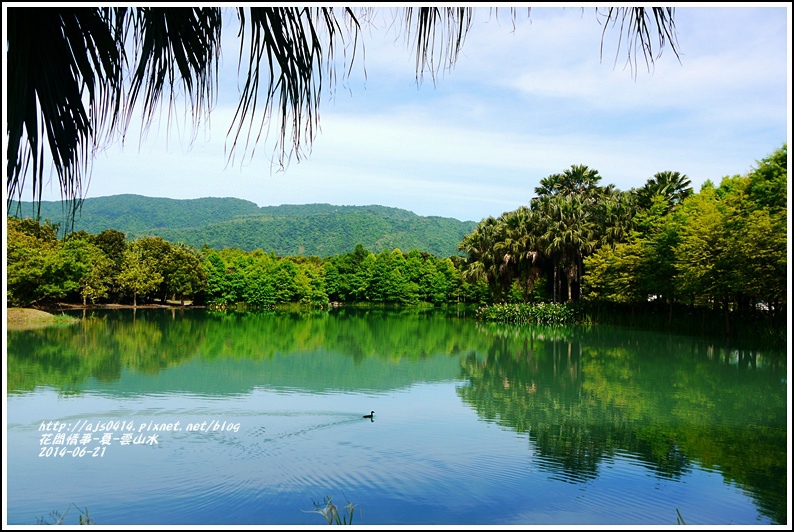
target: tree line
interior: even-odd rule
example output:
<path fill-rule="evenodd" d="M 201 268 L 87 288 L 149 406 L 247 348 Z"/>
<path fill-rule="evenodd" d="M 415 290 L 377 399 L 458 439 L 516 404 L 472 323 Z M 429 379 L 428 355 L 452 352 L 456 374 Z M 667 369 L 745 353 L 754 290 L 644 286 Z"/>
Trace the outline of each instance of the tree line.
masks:
<path fill-rule="evenodd" d="M 639 188 L 621 192 L 613 185 L 601 186 L 598 171 L 579 164 L 541 180 L 529 205 L 482 220 L 472 232 L 464 236 L 457 249 L 466 255 L 441 258 L 418 249 L 370 251 L 360 244 L 351 252 L 326 257 L 284 256 L 257 250 L 199 248 L 150 236 L 127 241 L 125 234 L 112 228 L 93 235 L 81 230 L 58 238 L 58 224 L 8 217 L 8 306 L 26 306 L 64 301 L 132 303 L 176 301 L 223 306 L 271 307 L 289 302 L 324 307 L 334 302 L 345 303 L 413 304 L 579 302 L 594 305 L 642 306 L 665 304 L 671 313 L 675 304 L 724 312 L 764 310 L 774 317 L 784 314 L 787 301 L 787 147 L 785 143 L 745 175 L 726 176 L 718 186 L 708 180 L 695 194 L 686 175 L 671 170 L 657 173 Z"/>
<path fill-rule="evenodd" d="M 686 176 L 674 171 L 658 172 L 641 187 L 620 192 L 613 185 L 601 186 L 598 171 L 579 164 L 541 180 L 529 205 L 482 221 L 459 245 L 469 258 L 463 276 L 485 280 L 496 303 L 515 301 L 591 302 L 597 305 L 618 304 L 639 307 L 662 302 L 672 312 L 674 305 L 715 310 L 728 314 L 735 311 L 768 310 L 771 317 L 784 315 L 787 302 L 787 147 L 785 143 L 745 175 L 725 176 L 719 185 L 707 180 L 696 194 Z"/>
<path fill-rule="evenodd" d="M 8 221 L 8 281 L 7 302 L 9 306 L 46 305 L 61 302 L 89 304 L 105 303 L 138 304 L 175 302 L 227 307 L 240 305 L 257 308 L 271 308 L 282 304 L 295 303 L 323 308 L 334 302 L 345 303 L 411 304 L 486 303 L 488 299 L 484 283 L 464 283 L 460 270 L 461 257 L 440 258 L 414 249 L 407 253 L 397 249 L 376 254 L 359 245 L 351 252 L 326 258 L 297 256 L 280 257 L 262 250 L 246 251 L 236 248 L 212 249 L 205 245 L 200 249 L 180 243 L 172 243 L 160 237 L 142 237 L 128 242 L 124 233 L 111 228 L 96 234 L 78 230 L 58 239 L 58 224 L 10 217 Z"/>

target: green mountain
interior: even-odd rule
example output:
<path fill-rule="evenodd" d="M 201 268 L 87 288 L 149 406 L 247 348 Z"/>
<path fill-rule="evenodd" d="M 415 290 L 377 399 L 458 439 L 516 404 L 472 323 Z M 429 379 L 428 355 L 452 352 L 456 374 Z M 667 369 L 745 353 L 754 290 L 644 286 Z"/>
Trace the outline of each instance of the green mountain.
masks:
<path fill-rule="evenodd" d="M 326 204 L 290 205 L 259 207 L 252 202 L 235 198 L 207 198 L 184 200 L 153 198 L 137 195 L 117 195 L 85 199 L 75 218 L 73 230 L 97 234 L 107 229 L 123 231 L 129 240 L 147 236 L 159 236 L 173 243 L 182 242 L 200 248 L 205 244 L 216 249 L 232 247 L 249 251 L 260 249 L 282 256 L 313 255 L 324 257 L 351 252 L 359 242 L 367 249 L 376 253 L 397 248 L 407 252 L 413 248 L 441 257 L 456 256 L 458 243 L 477 226 L 476 222 L 440 217 L 423 217 L 406 210 L 381 206 L 338 206 Z M 69 227 L 63 205 L 60 201 L 41 201 L 40 219 L 61 224 L 62 232 Z M 8 215 L 35 218 L 36 213 L 33 202 L 12 202 Z"/>

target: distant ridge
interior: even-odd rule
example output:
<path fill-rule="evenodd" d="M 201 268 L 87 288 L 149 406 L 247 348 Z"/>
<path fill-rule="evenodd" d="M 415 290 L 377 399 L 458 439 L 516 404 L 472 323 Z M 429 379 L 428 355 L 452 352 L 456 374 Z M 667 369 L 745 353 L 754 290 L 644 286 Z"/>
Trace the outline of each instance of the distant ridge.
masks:
<path fill-rule="evenodd" d="M 260 207 L 250 201 L 234 198 L 206 198 L 182 200 L 126 194 L 85 199 L 75 219 L 73 230 L 97 234 L 109 228 L 124 232 L 130 240 L 146 236 L 159 236 L 173 243 L 182 242 L 198 248 L 205 245 L 217 249 L 232 247 L 248 251 L 259 249 L 282 256 L 314 255 L 324 257 L 351 252 L 359 242 L 367 249 L 376 253 L 397 248 L 406 252 L 415 248 L 442 258 L 458 254 L 457 244 L 478 225 L 473 221 L 460 221 L 453 218 L 420 216 L 410 211 L 377 205 L 361 206 L 342 206 L 326 204 L 287 205 Z M 41 201 L 41 219 L 61 224 L 62 233 L 69 227 L 62 203 L 58 201 Z M 12 202 L 8 215 L 34 218 L 36 214 L 33 202 Z"/>

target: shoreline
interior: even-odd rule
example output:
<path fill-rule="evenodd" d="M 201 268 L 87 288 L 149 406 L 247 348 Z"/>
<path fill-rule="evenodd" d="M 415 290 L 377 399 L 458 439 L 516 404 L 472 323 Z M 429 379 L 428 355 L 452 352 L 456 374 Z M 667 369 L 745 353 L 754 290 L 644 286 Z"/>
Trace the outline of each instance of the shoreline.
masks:
<path fill-rule="evenodd" d="M 5 322 L 8 330 L 26 330 L 35 329 L 58 325 L 68 325 L 78 322 L 82 318 L 62 313 L 66 311 L 73 311 L 103 309 L 190 309 L 207 308 L 203 306 L 173 304 L 155 304 L 133 305 L 111 304 L 86 305 L 62 303 L 50 306 L 30 307 L 9 307 L 5 309 Z"/>
<path fill-rule="evenodd" d="M 63 310 L 105 309 L 125 309 L 148 308 L 177 308 L 181 309 L 196 308 L 206 308 L 206 306 L 200 305 L 194 305 L 191 303 L 182 304 L 175 302 L 173 303 L 150 303 L 137 305 L 108 303 L 106 304 L 87 304 L 87 305 L 68 303 L 59 303 L 51 306 L 33 307 L 48 312 Z"/>

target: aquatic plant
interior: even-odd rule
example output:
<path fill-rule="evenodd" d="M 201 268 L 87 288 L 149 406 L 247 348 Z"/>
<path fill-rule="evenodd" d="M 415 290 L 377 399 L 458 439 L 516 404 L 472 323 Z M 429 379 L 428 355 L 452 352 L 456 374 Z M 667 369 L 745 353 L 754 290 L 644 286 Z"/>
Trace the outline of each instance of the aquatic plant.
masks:
<path fill-rule="evenodd" d="M 54 520 L 53 522 L 49 522 L 46 518 L 42 517 L 36 520 L 38 525 L 61 525 L 70 509 L 74 506 L 80 513 L 78 520 L 79 525 L 92 525 L 97 523 L 89 517 L 87 508 L 81 510 L 81 509 L 72 503 L 71 503 L 63 513 L 58 512 L 57 510 L 50 512 L 50 518 Z"/>
<path fill-rule="evenodd" d="M 349 501 L 342 509 L 341 515 L 339 509 L 332 501 L 331 497 L 326 496 L 323 503 L 313 502 L 314 510 L 307 511 L 311 513 L 317 513 L 323 516 L 329 525 L 333 524 L 342 525 L 351 525 L 353 522 L 353 517 L 356 506 Z"/>
<path fill-rule="evenodd" d="M 496 304 L 482 307 L 477 310 L 476 318 L 483 321 L 493 321 L 515 323 L 530 323 L 544 325 L 560 325 L 576 323 L 577 313 L 572 305 L 553 303 L 539 303 L 535 304 L 519 303 L 517 304 Z"/>

